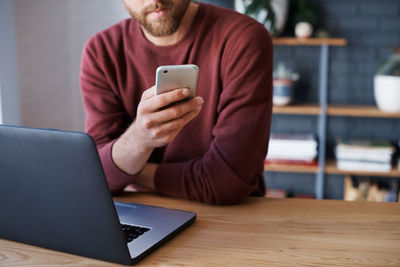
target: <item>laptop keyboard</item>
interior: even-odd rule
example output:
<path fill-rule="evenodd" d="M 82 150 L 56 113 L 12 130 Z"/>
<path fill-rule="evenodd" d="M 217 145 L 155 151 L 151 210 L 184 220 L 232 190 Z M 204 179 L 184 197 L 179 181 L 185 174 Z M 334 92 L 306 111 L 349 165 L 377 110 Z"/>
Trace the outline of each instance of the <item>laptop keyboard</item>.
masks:
<path fill-rule="evenodd" d="M 124 224 L 121 224 L 122 229 L 124 233 L 128 243 L 132 241 L 140 236 L 149 230 L 150 230 L 149 228 L 137 226 Z"/>

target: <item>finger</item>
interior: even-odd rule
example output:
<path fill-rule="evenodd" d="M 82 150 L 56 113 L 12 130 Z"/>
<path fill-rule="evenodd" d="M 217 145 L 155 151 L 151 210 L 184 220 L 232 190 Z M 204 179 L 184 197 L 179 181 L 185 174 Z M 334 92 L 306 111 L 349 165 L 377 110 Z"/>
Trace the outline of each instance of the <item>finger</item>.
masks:
<path fill-rule="evenodd" d="M 168 122 L 179 118 L 190 112 L 199 112 L 204 101 L 201 97 L 197 97 L 181 103 L 180 103 L 154 113 L 149 116 L 149 119 L 151 122 L 149 126 L 154 126 Z"/>
<path fill-rule="evenodd" d="M 190 91 L 186 88 L 182 88 L 178 89 L 175 89 L 171 91 L 157 95 L 152 99 L 151 98 L 152 103 L 151 104 L 154 109 L 154 110 L 158 110 L 175 102 L 183 100 L 190 96 Z"/>
<path fill-rule="evenodd" d="M 200 109 L 198 109 L 186 113 L 180 117 L 158 125 L 157 127 L 159 131 L 163 133 L 167 133 L 171 131 L 179 130 L 179 131 L 187 124 L 192 120 L 200 113 Z"/>
<path fill-rule="evenodd" d="M 142 100 L 147 100 L 153 97 L 155 95 L 154 91 L 155 93 L 155 87 L 153 84 L 153 86 L 143 92 L 141 99 Z"/>
<path fill-rule="evenodd" d="M 152 134 L 154 139 L 155 138 L 162 142 L 166 142 L 167 143 L 172 141 L 175 137 L 182 129 L 182 128 L 192 120 L 198 115 L 198 111 L 194 111 L 186 114 L 178 119 L 162 124 L 157 127 L 152 129 Z"/>

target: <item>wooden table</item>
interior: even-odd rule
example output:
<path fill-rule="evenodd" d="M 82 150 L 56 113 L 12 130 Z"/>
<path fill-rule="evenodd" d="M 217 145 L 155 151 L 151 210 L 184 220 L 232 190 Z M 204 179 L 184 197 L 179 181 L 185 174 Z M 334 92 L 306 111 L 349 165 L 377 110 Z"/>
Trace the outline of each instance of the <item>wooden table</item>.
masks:
<path fill-rule="evenodd" d="M 195 211 L 199 216 L 194 224 L 140 262 L 139 266 L 287 266 L 400 266 L 400 203 L 375 203 L 349 202 L 329 200 L 248 198 L 242 205 L 219 207 L 147 194 L 128 193 L 115 199 L 127 202 L 134 202 Z M 121 266 L 100 261 L 67 254 L 0 239 L 0 266 L 35 266 L 39 265 L 54 266 Z"/>

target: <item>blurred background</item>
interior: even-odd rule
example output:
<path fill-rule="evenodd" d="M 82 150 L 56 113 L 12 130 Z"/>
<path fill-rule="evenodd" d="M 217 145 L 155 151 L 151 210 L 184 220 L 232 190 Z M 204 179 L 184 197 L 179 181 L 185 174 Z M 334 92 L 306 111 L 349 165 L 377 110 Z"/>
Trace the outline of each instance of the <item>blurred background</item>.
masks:
<path fill-rule="evenodd" d="M 78 80 L 81 54 L 84 43 L 95 33 L 112 25 L 129 16 L 120 1 L 104 0 L 91 0 L 87 1 L 71 0 L 64 1 L 46 0 L 2 0 L 0 4 L 1 32 L 1 66 L 2 110 L 4 123 L 17 124 L 28 126 L 74 130 L 80 131 L 84 130 L 84 116 Z"/>
<path fill-rule="evenodd" d="M 400 47 L 400 1 L 396 0 L 308 0 L 274 0 L 268 1 L 234 0 L 228 1 L 202 1 L 233 9 L 252 16 L 269 29 L 274 37 L 274 64 L 283 66 L 287 71 L 297 75 L 290 92 L 286 91 L 276 98 L 287 102 L 276 102 L 277 109 L 273 109 L 272 134 L 307 134 L 315 137 L 317 152 L 311 163 L 299 166 L 312 166 L 312 170 L 289 169 L 285 164 L 273 170 L 266 164 L 265 178 L 268 186 L 281 196 L 314 197 L 321 193 L 323 198 L 344 199 L 346 178 L 355 187 L 364 179 L 379 183 L 378 189 L 387 188 L 400 177 L 397 160 L 397 153 L 400 137 L 400 110 L 386 113 L 377 104 L 373 81 L 379 72 L 379 67 L 390 59 Z M 109 0 L 67 0 L 63 1 L 49 0 L 0 0 L 0 123 L 26 126 L 83 131 L 85 118 L 79 87 L 79 71 L 82 48 L 90 36 L 128 17 L 121 1 Z M 355 172 L 336 169 L 330 172 L 323 170 L 323 177 L 317 178 L 321 162 L 317 160 L 321 145 L 326 148 L 322 159 L 335 159 L 338 139 L 343 140 L 363 139 L 388 141 L 394 149 L 390 159 L 391 168 L 389 172 Z M 329 44 L 327 63 L 327 105 L 347 105 L 353 108 L 359 106 L 365 108 L 359 114 L 351 115 L 330 116 L 319 109 L 313 113 L 313 107 L 321 107 L 321 60 L 323 43 L 308 45 L 303 43 L 320 38 L 340 39 L 344 44 Z M 320 141 L 321 111 L 326 117 L 323 145 Z M 305 109 L 293 112 L 289 108 L 304 105 Z M 248 12 L 251 4 L 256 6 L 256 12 Z M 271 26 L 270 12 L 276 16 Z M 393 72 L 386 75 L 396 76 Z M 369 111 L 373 115 L 365 116 Z M 288 72 L 280 72 L 279 76 Z"/>

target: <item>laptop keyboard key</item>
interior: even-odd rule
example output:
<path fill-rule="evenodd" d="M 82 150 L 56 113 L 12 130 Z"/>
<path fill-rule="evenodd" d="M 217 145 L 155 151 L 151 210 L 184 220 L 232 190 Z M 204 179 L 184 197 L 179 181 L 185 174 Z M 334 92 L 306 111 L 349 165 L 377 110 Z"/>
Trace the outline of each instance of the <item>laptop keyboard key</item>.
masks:
<path fill-rule="evenodd" d="M 133 241 L 133 240 L 137 238 L 149 230 L 150 230 L 149 228 L 136 226 L 124 224 L 121 224 L 122 229 L 124 233 L 128 243 Z"/>

